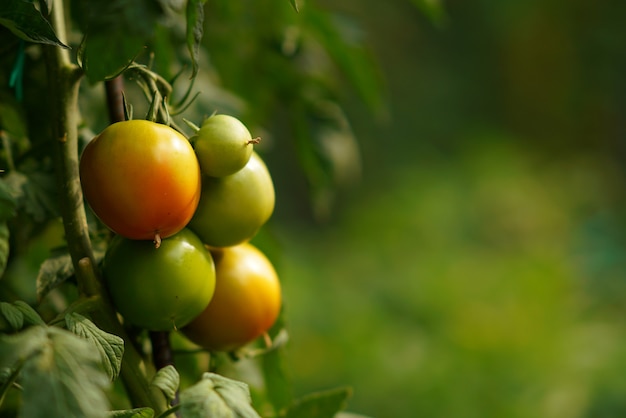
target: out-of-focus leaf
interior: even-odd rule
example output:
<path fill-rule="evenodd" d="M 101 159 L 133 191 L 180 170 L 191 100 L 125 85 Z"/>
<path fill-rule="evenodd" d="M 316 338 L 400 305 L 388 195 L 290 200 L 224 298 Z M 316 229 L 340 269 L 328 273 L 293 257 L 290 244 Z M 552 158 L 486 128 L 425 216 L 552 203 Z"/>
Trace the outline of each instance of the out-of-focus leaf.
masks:
<path fill-rule="evenodd" d="M 65 48 L 70 48 L 59 40 L 50 24 L 44 17 L 35 7 L 33 3 L 25 0 L 3 0 L 0 4 L 0 24 L 6 27 L 19 38 L 32 42 L 57 46 Z"/>
<path fill-rule="evenodd" d="M 267 396 L 275 411 L 280 411 L 287 407 L 292 402 L 293 398 L 291 390 L 291 386 L 285 371 L 283 358 L 284 352 L 279 348 L 266 352 L 261 358 L 261 363 L 265 385 L 267 389 Z"/>
<path fill-rule="evenodd" d="M 23 207 L 25 211 L 33 217 L 35 221 L 40 222 L 58 214 L 58 202 L 56 196 L 57 191 L 54 176 L 51 174 L 36 171 L 25 173 L 13 170 L 4 177 L 4 181 L 8 187 L 11 194 L 18 203 L 18 207 Z"/>
<path fill-rule="evenodd" d="M 93 344 L 97 349 L 100 355 L 101 361 L 110 380 L 114 380 L 119 375 L 124 349 L 124 340 L 118 336 L 104 332 L 100 329 L 88 319 L 77 313 L 73 312 L 65 316 L 67 327 L 70 331 L 79 336 L 84 338 Z"/>
<path fill-rule="evenodd" d="M 443 5 L 441 0 L 412 0 L 410 1 L 436 25 L 439 26 L 444 26 L 447 22 L 447 16 Z"/>
<path fill-rule="evenodd" d="M 306 14 L 307 27 L 317 41 L 321 43 L 326 51 L 346 77 L 347 81 L 352 84 L 368 106 L 373 110 L 378 111 L 382 110 L 384 102 L 382 77 L 374 59 L 364 44 L 361 33 L 353 21 L 336 17 L 328 13 L 314 10 L 309 10 Z"/>
<path fill-rule="evenodd" d="M 161 390 L 169 401 L 173 400 L 175 397 L 180 384 L 180 376 L 178 372 L 175 367 L 171 365 L 167 365 L 157 371 L 152 381 L 152 385 L 155 386 Z"/>
<path fill-rule="evenodd" d="M 109 405 L 104 392 L 109 384 L 107 377 L 99 368 L 99 356 L 90 343 L 65 330 L 53 327 L 34 326 L 21 333 L 13 335 L 0 335 L 0 368 L 14 369 L 21 367 L 20 383 L 22 387 L 22 399 L 20 416 L 38 418 L 65 418 L 69 417 L 104 418 Z"/>
<path fill-rule="evenodd" d="M 36 281 L 36 290 L 38 299 L 42 298 L 52 289 L 61 284 L 74 274 L 74 269 L 71 258 L 69 254 L 63 254 L 51 257 L 47 259 L 41 264 Z"/>
<path fill-rule="evenodd" d="M 352 393 L 351 388 L 339 388 L 312 393 L 295 401 L 282 416 L 285 418 L 326 418 L 333 417 L 339 412 L 345 408 L 348 399 Z"/>
<path fill-rule="evenodd" d="M 109 411 L 106 416 L 108 418 L 154 418 L 154 410 L 150 408 L 145 407 L 143 408 L 138 408 L 126 410 L 121 410 Z"/>
<path fill-rule="evenodd" d="M 124 0 L 81 0 L 75 7 L 74 15 L 79 17 L 79 22 L 86 34 L 85 39 L 80 49 L 79 59 L 89 81 L 93 83 L 114 77 L 119 74 L 142 52 L 148 41 L 153 35 L 155 26 L 163 13 L 161 5 L 157 2 L 146 0 L 141 0 L 129 2 Z"/>
<path fill-rule="evenodd" d="M 10 187 L 4 180 L 5 179 L 0 179 L 0 221 L 4 221 L 10 219 L 15 215 L 16 211 L 17 201 L 15 195 L 12 191 Z"/>
<path fill-rule="evenodd" d="M 154 411 L 150 408 L 144 407 L 146 408 L 138 408 L 127 410 L 123 410 L 109 411 L 107 414 L 107 418 L 154 418 Z"/>
<path fill-rule="evenodd" d="M 186 418 L 260 418 L 257 412 L 252 408 L 250 395 L 248 386 L 244 383 L 230 379 L 224 377 L 213 373 L 204 373 L 202 379 L 194 385 L 182 391 L 180 394 L 181 415 Z"/>
<path fill-rule="evenodd" d="M 298 0 L 290 0 L 290 3 L 293 8 L 296 12 L 299 12 L 299 7 L 297 1 Z"/>
<path fill-rule="evenodd" d="M 188 0 L 186 10 L 187 27 L 186 32 L 186 39 L 188 48 L 192 61 L 192 77 L 196 76 L 198 69 L 198 59 L 203 33 L 204 11 L 204 5 L 207 0 Z"/>

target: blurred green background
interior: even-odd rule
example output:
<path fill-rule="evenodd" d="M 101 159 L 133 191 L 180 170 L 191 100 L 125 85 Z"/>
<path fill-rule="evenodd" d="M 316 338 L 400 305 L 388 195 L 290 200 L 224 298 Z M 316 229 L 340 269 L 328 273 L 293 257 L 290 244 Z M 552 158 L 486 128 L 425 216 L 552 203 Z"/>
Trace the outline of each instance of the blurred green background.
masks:
<path fill-rule="evenodd" d="M 617 1 L 446 1 L 444 17 L 435 23 L 407 1 L 394 0 L 385 2 L 348 0 L 325 5 L 337 14 L 357 21 L 384 74 L 390 109 L 381 118 L 369 112 L 358 97 L 347 98 L 345 105 L 362 151 L 362 174 L 360 183 L 339 193 L 334 213 L 324 224 L 315 223 L 293 203 L 288 179 L 276 174 L 278 204 L 273 229 L 282 252 L 277 264 L 283 280 L 290 340 L 287 367 L 298 393 L 348 384 L 355 388 L 349 410 L 377 417 L 525 417 L 532 418 L 615 417 L 626 416 L 626 271 L 624 215 L 624 143 L 626 132 L 626 52 L 623 27 L 626 3 Z"/>

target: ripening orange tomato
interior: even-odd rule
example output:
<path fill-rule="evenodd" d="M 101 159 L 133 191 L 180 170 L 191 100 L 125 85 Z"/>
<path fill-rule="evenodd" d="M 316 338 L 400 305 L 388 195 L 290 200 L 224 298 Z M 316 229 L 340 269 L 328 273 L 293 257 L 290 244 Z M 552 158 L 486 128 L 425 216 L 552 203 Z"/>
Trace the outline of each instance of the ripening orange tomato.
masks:
<path fill-rule="evenodd" d="M 80 160 L 80 177 L 85 198 L 94 213 L 105 225 L 118 234 L 130 239 L 147 240 L 153 239 L 157 242 L 182 230 L 193 216 L 199 201 L 201 189 L 201 175 L 198 161 L 192 146 L 184 136 L 169 126 L 145 120 L 130 120 L 115 123 L 107 127 L 86 146 Z"/>
<path fill-rule="evenodd" d="M 211 301 L 203 312 L 182 329 L 183 334 L 193 342 L 207 349 L 217 351 L 232 351 L 254 340 L 266 332 L 275 322 L 279 314 L 281 306 L 281 288 L 277 274 L 272 264 L 261 251 L 248 242 L 237 246 L 211 250 L 215 264 L 215 292 Z"/>

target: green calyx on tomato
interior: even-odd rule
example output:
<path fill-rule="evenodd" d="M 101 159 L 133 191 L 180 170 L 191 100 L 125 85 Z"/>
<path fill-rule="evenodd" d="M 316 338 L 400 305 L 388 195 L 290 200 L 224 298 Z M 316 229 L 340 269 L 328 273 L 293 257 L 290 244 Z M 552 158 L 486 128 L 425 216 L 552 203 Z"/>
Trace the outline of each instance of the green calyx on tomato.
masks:
<path fill-rule="evenodd" d="M 215 287 L 215 265 L 211 255 L 197 236 L 186 228 L 163 241 L 158 249 L 149 241 L 127 239 L 118 235 L 111 242 L 106 252 L 103 264 L 103 274 L 105 282 L 114 305 L 120 314 L 130 323 L 149 330 L 158 331 L 174 330 L 184 326 L 204 310 L 213 296 Z"/>
<path fill-rule="evenodd" d="M 207 349 L 217 351 L 232 351 L 254 340 L 268 331 L 279 315 L 281 306 L 281 289 L 279 280 L 273 265 L 261 251 L 249 243 L 217 250 L 213 250 L 216 268 L 216 285 L 214 297 L 203 312 L 182 329 L 183 334 L 193 342 Z"/>
<path fill-rule="evenodd" d="M 80 177 L 85 198 L 94 213 L 105 225 L 118 234 L 131 239 L 159 241 L 176 233 L 186 226 L 195 211 L 200 197 L 201 179 L 199 164 L 192 146 L 184 136 L 169 126 L 144 120 L 130 120 L 115 123 L 107 127 L 86 146 L 80 160 Z"/>
<path fill-rule="evenodd" d="M 270 174 L 261 158 L 254 152 L 245 167 L 231 175 L 219 178 L 203 176 L 201 198 L 195 213 L 188 226 L 192 230 L 201 238 L 204 243 L 212 247 L 225 247 L 239 244 L 251 239 L 268 220 L 273 212 L 275 203 L 275 193 L 273 184 Z"/>
<path fill-rule="evenodd" d="M 243 168 L 247 163 L 252 153 L 254 144 L 259 142 L 259 138 L 253 139 L 247 127 L 238 119 L 230 115 L 216 114 L 204 120 L 201 127 L 196 133 L 192 140 L 200 165 L 203 174 L 214 177 L 221 177 L 233 174 Z"/>

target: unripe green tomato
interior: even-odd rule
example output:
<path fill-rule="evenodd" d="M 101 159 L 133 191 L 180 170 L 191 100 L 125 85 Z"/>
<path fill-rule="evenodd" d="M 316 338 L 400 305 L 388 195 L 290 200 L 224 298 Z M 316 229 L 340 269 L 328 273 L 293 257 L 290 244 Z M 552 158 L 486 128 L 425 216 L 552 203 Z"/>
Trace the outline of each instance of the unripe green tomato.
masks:
<path fill-rule="evenodd" d="M 205 119 L 200 129 L 192 139 L 197 157 L 203 174 L 214 177 L 223 177 L 237 172 L 246 165 L 252 153 L 254 141 L 245 125 L 238 119 L 228 115 L 218 114 Z"/>
<path fill-rule="evenodd" d="M 177 329 L 185 325 L 204 310 L 213 296 L 215 287 L 215 266 L 211 255 L 197 236 L 191 231 L 185 228 L 176 234 L 162 241 L 160 247 L 156 249 L 153 242 L 145 240 L 131 240 L 118 235 L 111 242 L 105 255 L 103 266 L 103 276 L 114 305 L 127 322 L 146 329 L 156 331 L 164 331 Z"/>
<path fill-rule="evenodd" d="M 275 192 L 270 174 L 261 158 L 254 152 L 244 168 L 229 176 L 218 178 L 203 176 L 200 201 L 188 228 L 195 232 L 204 243 L 212 247 L 224 247 L 236 245 L 251 239 L 269 218 L 273 212 L 275 201 Z"/>
<path fill-rule="evenodd" d="M 214 297 L 203 312 L 182 329 L 183 334 L 193 342 L 209 350 L 222 351 L 232 351 L 252 341 L 268 331 L 278 317 L 281 306 L 281 286 L 276 272 L 272 264 L 260 250 L 248 243 L 243 244 L 214 251 L 216 270 L 216 288 Z"/>

